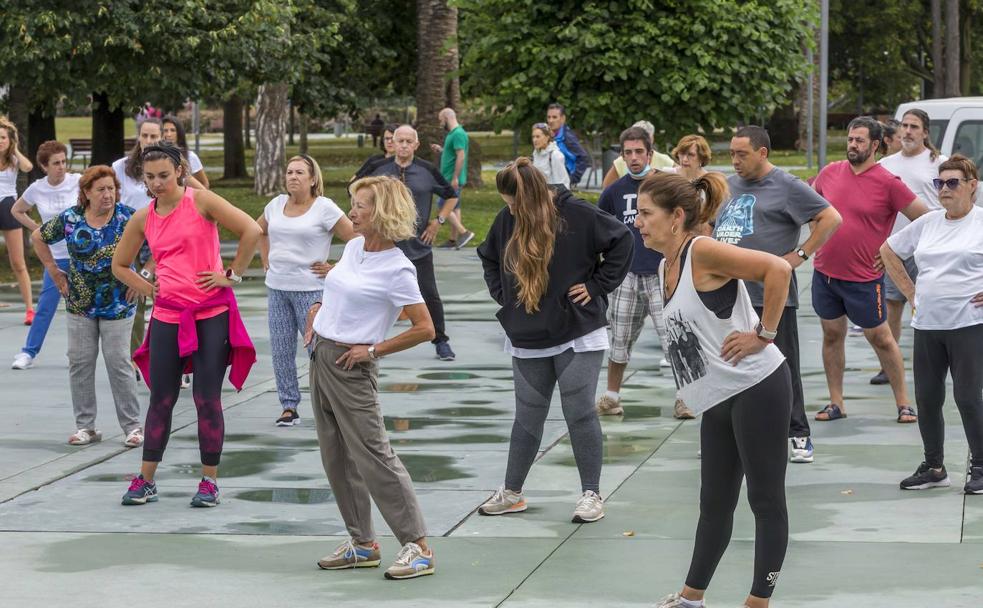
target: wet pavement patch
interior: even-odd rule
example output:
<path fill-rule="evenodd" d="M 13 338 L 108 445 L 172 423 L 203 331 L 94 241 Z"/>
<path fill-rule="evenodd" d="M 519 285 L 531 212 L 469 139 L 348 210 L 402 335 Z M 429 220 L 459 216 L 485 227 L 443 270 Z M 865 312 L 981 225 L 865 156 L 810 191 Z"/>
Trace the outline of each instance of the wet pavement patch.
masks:
<path fill-rule="evenodd" d="M 408 471 L 413 481 L 428 483 L 473 477 L 473 476 L 456 467 L 454 458 L 448 456 L 427 454 L 403 453 L 398 456 Z"/>
<path fill-rule="evenodd" d="M 261 489 L 241 491 L 235 494 L 236 499 L 254 502 L 297 504 L 321 504 L 335 501 L 331 489 L 288 488 L 275 488 L 273 489 Z"/>

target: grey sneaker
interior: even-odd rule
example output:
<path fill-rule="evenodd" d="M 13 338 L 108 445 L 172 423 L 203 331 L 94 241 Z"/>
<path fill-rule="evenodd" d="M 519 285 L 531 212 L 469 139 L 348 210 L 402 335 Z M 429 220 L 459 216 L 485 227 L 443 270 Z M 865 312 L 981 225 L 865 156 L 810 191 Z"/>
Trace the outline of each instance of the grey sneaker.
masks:
<path fill-rule="evenodd" d="M 603 501 L 600 495 L 593 491 L 589 490 L 584 492 L 578 501 L 572 519 L 572 523 L 588 523 L 596 521 L 604 517 Z"/>
<path fill-rule="evenodd" d="M 621 415 L 625 412 L 620 404 L 620 399 L 615 399 L 607 395 L 602 395 L 598 400 L 596 407 L 596 409 L 599 415 Z"/>
<path fill-rule="evenodd" d="M 352 538 L 339 545 L 332 554 L 322 558 L 317 562 L 318 567 L 324 570 L 334 570 L 354 568 L 379 567 L 381 560 L 379 545 L 375 542 L 370 549 L 355 544 Z"/>
<path fill-rule="evenodd" d="M 499 515 L 524 511 L 527 509 L 527 504 L 522 494 L 500 487 L 492 497 L 479 507 L 478 512 L 482 515 Z"/>
<path fill-rule="evenodd" d="M 435 574 L 435 560 L 432 550 L 429 556 L 425 555 L 421 547 L 415 543 L 409 542 L 400 550 L 395 561 L 385 572 L 385 578 L 393 580 L 400 580 Z"/>
<path fill-rule="evenodd" d="M 683 603 L 681 596 L 677 593 L 673 593 L 662 598 L 656 606 L 656 608 L 682 608 L 687 605 Z M 706 604 L 701 601 L 699 604 L 705 608 Z"/>
<path fill-rule="evenodd" d="M 677 398 L 674 405 L 674 418 L 683 420 L 694 419 L 695 415 L 682 400 Z"/>
<path fill-rule="evenodd" d="M 459 250 L 465 246 L 475 237 L 475 232 L 469 231 L 458 239 L 453 249 Z"/>

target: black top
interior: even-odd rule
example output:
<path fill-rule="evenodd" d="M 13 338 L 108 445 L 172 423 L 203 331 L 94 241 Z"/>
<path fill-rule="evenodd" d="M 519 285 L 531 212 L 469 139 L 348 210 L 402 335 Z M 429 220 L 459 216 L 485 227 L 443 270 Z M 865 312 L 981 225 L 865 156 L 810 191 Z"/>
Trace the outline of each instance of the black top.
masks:
<path fill-rule="evenodd" d="M 634 225 L 637 214 L 637 195 L 641 181 L 629 175 L 625 175 L 604 189 L 598 201 L 598 207 L 619 219 L 627 226 L 633 235 L 635 243 L 633 260 L 630 268 L 631 272 L 637 275 L 654 275 L 658 273 L 660 263 L 663 258 L 662 254 L 654 250 L 645 248 L 640 232 Z"/>
<path fill-rule="evenodd" d="M 696 290 L 698 296 L 705 307 L 712 312 L 720 319 L 726 319 L 730 318 L 737 300 L 738 290 L 738 284 L 736 279 L 731 279 L 719 288 L 709 291 L 702 291 Z M 687 256 L 694 240 L 692 238 L 685 246 L 680 255 L 679 268 L 684 268 Z"/>
<path fill-rule="evenodd" d="M 514 231 L 516 221 L 506 206 L 500 211 L 478 251 L 484 270 L 484 277 L 492 297 L 502 307 L 496 315 L 513 345 L 520 348 L 548 348 L 574 340 L 606 325 L 607 295 L 620 285 L 629 270 L 633 255 L 634 242 L 631 234 L 621 221 L 573 195 L 565 188 L 560 187 L 555 190 L 555 202 L 561 222 L 548 272 L 549 280 L 546 292 L 541 298 L 539 311 L 529 315 L 517 297 L 518 288 L 514 276 L 505 269 L 504 260 L 505 249 Z M 591 300 L 585 307 L 574 303 L 567 294 L 569 288 L 578 283 L 586 284 Z"/>

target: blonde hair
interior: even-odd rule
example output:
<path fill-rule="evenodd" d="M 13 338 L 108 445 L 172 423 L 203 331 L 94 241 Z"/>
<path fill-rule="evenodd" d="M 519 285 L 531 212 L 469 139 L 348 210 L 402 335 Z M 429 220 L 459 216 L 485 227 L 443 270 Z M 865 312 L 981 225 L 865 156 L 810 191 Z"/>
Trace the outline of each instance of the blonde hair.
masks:
<path fill-rule="evenodd" d="M 532 163 L 530 159 L 523 157 L 511 163 L 496 175 L 496 186 L 499 193 L 514 199 L 512 210 L 515 217 L 515 229 L 505 248 L 504 261 L 506 270 L 516 278 L 518 300 L 529 315 L 540 310 L 540 302 L 549 285 L 549 265 L 554 255 L 556 236 L 560 228 L 560 218 L 544 176 Z"/>
<path fill-rule="evenodd" d="M 300 161 L 305 163 L 313 178 L 314 182 L 310 190 L 313 197 L 320 197 L 324 195 L 324 186 L 322 172 L 316 160 L 312 157 L 306 154 L 302 154 L 291 157 L 286 164 L 289 168 L 289 164 L 296 161 Z"/>
<path fill-rule="evenodd" d="M 0 128 L 7 131 L 9 142 L 8 148 L 4 156 L 0 158 L 0 167 L 7 169 L 11 167 L 17 167 L 17 158 L 15 152 L 17 150 L 19 142 L 18 132 L 16 126 L 5 117 L 0 115 Z"/>
<path fill-rule="evenodd" d="M 405 240 L 416 236 L 417 209 L 411 192 L 400 180 L 388 176 L 376 176 L 359 179 L 352 184 L 351 191 L 353 196 L 362 189 L 369 189 L 375 207 L 371 220 L 372 228 L 383 237 L 395 242 Z"/>
<path fill-rule="evenodd" d="M 680 153 L 687 150 L 695 144 L 698 158 L 699 158 L 701 167 L 706 166 L 712 159 L 712 154 L 711 149 L 706 139 L 700 135 L 691 134 L 682 137 L 671 153 L 672 158 L 678 162 Z"/>

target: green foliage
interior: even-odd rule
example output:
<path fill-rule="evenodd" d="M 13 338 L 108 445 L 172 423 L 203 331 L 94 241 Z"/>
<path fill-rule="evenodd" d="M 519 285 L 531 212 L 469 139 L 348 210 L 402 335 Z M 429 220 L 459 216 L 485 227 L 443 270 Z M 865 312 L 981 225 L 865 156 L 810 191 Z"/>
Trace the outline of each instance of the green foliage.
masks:
<path fill-rule="evenodd" d="M 548 102 L 558 101 L 566 105 L 575 127 L 587 131 L 601 131 L 612 137 L 633 121 L 645 118 L 672 136 L 702 128 L 706 130 L 769 112 L 785 98 L 796 75 L 807 69 L 801 51 L 809 34 L 808 20 L 817 21 L 814 2 L 807 0 L 771 0 L 767 2 L 732 0 L 625 0 L 621 2 L 559 0 L 547 3 L 536 0 L 461 0 L 462 85 L 468 95 L 480 97 L 499 111 L 499 127 L 528 124 L 543 118 Z"/>

